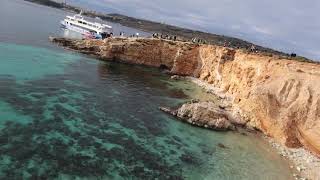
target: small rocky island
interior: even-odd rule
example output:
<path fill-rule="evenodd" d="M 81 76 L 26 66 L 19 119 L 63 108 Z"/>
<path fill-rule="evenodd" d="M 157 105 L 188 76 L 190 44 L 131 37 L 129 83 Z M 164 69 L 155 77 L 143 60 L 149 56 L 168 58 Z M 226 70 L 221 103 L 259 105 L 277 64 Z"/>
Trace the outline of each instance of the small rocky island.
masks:
<path fill-rule="evenodd" d="M 307 62 L 299 62 L 274 54 L 265 54 L 238 49 L 229 48 L 213 45 L 201 45 L 188 42 L 173 41 L 153 38 L 111 38 L 103 40 L 79 40 L 50 37 L 51 41 L 72 50 L 97 57 L 102 60 L 144 65 L 164 69 L 175 78 L 185 77 L 207 90 L 208 96 L 213 95 L 221 97 L 219 103 L 213 103 L 208 101 L 200 102 L 195 100 L 175 109 L 168 107 L 161 107 L 162 110 L 175 116 L 184 121 L 194 125 L 217 130 L 235 130 L 239 128 L 244 128 L 261 132 L 270 138 L 276 148 L 280 149 L 282 155 L 291 159 L 303 176 L 312 179 L 320 178 L 319 171 L 320 160 L 315 156 L 320 157 L 320 83 L 320 64 Z"/>

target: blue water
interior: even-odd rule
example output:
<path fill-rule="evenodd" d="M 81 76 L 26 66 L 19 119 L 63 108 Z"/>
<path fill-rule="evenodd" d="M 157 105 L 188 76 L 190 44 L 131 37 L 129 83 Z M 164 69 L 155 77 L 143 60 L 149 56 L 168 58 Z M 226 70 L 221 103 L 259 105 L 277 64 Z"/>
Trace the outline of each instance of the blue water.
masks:
<path fill-rule="evenodd" d="M 158 110 L 158 106 L 175 106 L 190 99 L 191 95 L 201 99 L 207 99 L 206 94 L 199 88 L 189 82 L 172 80 L 157 69 L 103 62 L 78 54 L 61 49 L 49 43 L 47 38 L 50 34 L 65 35 L 57 23 L 66 14 L 62 11 L 15 0 L 1 0 L 0 13 L 0 166 L 0 179 L 196 179 L 291 179 L 291 174 L 288 164 L 258 137 L 229 132 L 225 133 L 210 131 L 184 124 Z M 226 148 L 220 148 L 219 143 L 225 144 Z M 40 26 L 30 26 L 39 21 Z"/>

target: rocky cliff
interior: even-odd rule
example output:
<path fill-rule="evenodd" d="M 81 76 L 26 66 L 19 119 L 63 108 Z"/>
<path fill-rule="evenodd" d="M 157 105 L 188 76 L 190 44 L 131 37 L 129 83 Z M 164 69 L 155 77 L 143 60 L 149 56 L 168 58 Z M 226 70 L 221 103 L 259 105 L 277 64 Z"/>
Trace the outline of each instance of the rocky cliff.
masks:
<path fill-rule="evenodd" d="M 232 109 L 233 117 L 238 117 L 237 123 L 260 130 L 273 138 L 289 147 L 299 147 L 303 146 L 320 156 L 320 64 L 299 62 L 286 59 L 273 55 L 266 55 L 255 53 L 250 53 L 243 50 L 237 50 L 211 45 L 199 45 L 187 43 L 153 39 L 139 39 L 117 38 L 105 40 L 74 40 L 55 38 L 51 38 L 52 41 L 72 49 L 88 54 L 93 54 L 104 60 L 111 60 L 157 67 L 167 68 L 171 74 L 194 77 L 213 85 L 219 90 L 218 94 L 224 94 L 232 100 Z"/>

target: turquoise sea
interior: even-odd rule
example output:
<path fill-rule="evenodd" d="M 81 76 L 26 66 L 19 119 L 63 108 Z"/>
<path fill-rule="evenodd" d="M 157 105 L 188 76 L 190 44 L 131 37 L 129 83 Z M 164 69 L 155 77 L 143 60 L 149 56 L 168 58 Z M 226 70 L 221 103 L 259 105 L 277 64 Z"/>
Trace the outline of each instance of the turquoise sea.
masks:
<path fill-rule="evenodd" d="M 48 35 L 69 35 L 73 33 L 59 29 L 59 21 L 67 14 L 62 11 L 28 3 L 21 0 L 1 0 L 0 5 L 0 168 L 0 179 L 176 179 L 209 180 L 218 179 L 242 180 L 271 179 L 291 179 L 291 173 L 288 162 L 283 159 L 262 140 L 258 137 L 230 132 L 216 132 L 194 127 L 179 121 L 158 110 L 159 106 L 175 106 L 190 99 L 190 95 L 202 98 L 206 98 L 202 90 L 189 82 L 171 80 L 169 76 L 156 69 L 136 66 L 102 62 L 76 53 L 66 51 L 48 42 Z M 132 33 L 138 31 L 116 24 L 111 25 Z"/>

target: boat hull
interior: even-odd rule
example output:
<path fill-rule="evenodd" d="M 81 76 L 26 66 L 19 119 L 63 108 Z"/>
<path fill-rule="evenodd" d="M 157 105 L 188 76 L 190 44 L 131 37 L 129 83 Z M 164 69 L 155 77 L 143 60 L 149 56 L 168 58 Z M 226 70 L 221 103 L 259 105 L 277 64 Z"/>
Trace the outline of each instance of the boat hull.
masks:
<path fill-rule="evenodd" d="M 71 24 L 67 24 L 65 21 L 61 21 L 61 26 L 66 29 L 74 31 L 82 34 L 83 35 L 90 33 L 91 32 L 80 27 L 75 26 Z"/>

